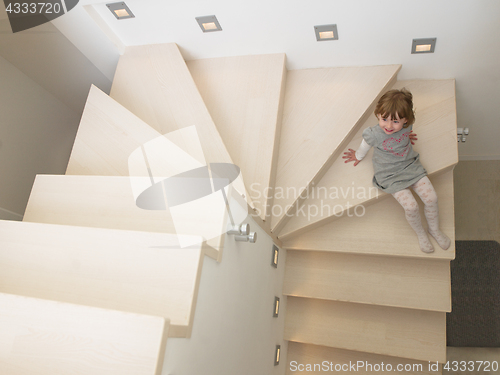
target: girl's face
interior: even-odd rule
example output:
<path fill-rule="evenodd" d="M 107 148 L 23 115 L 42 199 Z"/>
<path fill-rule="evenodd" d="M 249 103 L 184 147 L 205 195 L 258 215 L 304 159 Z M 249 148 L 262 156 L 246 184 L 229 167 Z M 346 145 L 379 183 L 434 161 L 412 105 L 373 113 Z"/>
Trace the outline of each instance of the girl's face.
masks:
<path fill-rule="evenodd" d="M 391 119 L 391 116 L 387 117 L 384 118 L 382 115 L 378 114 L 377 117 L 379 121 L 379 125 L 384 132 L 389 135 L 397 132 L 401 130 L 402 129 L 404 124 L 406 124 L 406 119 L 401 117 L 401 120 L 397 114 L 395 119 Z"/>

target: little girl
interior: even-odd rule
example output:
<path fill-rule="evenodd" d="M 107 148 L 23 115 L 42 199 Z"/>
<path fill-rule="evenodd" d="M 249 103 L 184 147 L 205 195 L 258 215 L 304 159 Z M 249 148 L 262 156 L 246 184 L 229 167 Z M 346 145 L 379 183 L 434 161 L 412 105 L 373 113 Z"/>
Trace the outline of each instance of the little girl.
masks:
<path fill-rule="evenodd" d="M 438 206 L 437 195 L 424 169 L 419 160 L 419 154 L 414 151 L 412 147 L 413 141 L 417 139 L 412 132 L 412 128 L 415 118 L 411 93 L 404 88 L 400 90 L 390 90 L 381 97 L 375 109 L 374 113 L 378 119 L 378 125 L 366 129 L 363 133 L 363 140 L 358 150 L 349 149 L 345 154 L 346 163 L 354 160 L 354 167 L 365 157 L 370 148 L 374 146 L 373 162 L 374 174 L 373 181 L 374 185 L 383 191 L 392 194 L 405 210 L 406 219 L 417 235 L 420 247 L 423 252 L 432 253 L 434 249 L 422 225 L 418 204 L 409 189 L 410 186 L 418 195 L 424 203 L 424 211 L 428 224 L 428 232 L 436 240 L 440 247 L 446 250 L 450 245 L 450 239 L 439 229 Z"/>

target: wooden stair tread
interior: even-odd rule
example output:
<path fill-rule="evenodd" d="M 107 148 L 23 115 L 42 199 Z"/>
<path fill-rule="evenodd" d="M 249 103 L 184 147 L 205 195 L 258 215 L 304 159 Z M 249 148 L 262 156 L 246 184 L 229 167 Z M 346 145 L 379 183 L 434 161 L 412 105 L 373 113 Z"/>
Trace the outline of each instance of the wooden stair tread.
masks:
<path fill-rule="evenodd" d="M 440 229 L 451 238 L 451 247 L 447 250 L 442 250 L 431 237 L 436 252 L 430 254 L 424 253 L 420 250 L 417 238 L 413 230 L 406 221 L 403 209 L 396 200 L 389 196 L 373 204 L 366 207 L 363 215 L 344 216 L 332 222 L 285 241 L 282 246 L 288 249 L 332 251 L 355 253 L 421 257 L 433 259 L 454 259 L 455 253 L 454 210 L 453 172 L 449 171 L 430 178 L 437 193 L 440 216 Z M 425 221 L 422 204 L 420 202 L 421 214 L 424 225 Z"/>
<path fill-rule="evenodd" d="M 361 304 L 296 297 L 288 297 L 285 324 L 285 335 L 286 340 L 350 350 L 428 361 L 435 361 L 444 362 L 446 358 L 446 313 L 438 312 Z"/>
<path fill-rule="evenodd" d="M 170 320 L 170 336 L 175 337 L 188 337 L 191 329 L 203 259 L 202 247 L 179 248 L 177 236 L 164 234 L 21 222 L 0 221 L 0 281 L 0 292 L 116 310 L 141 314 L 160 316 Z"/>
<path fill-rule="evenodd" d="M 201 145 L 194 126 L 184 128 L 178 131 L 162 135 L 96 87 L 92 85 L 85 107 L 73 147 L 66 173 L 70 175 L 136 176 L 142 176 L 147 178 L 168 177 L 206 165 Z"/>
<path fill-rule="evenodd" d="M 141 231 L 175 234 L 175 230 L 169 210 L 143 210 L 136 205 L 129 178 L 114 176 L 83 176 L 37 175 L 32 189 L 23 220 L 27 222 L 55 224 L 100 228 Z"/>
<path fill-rule="evenodd" d="M 293 296 L 352 302 L 446 312 L 451 311 L 451 296 L 450 269 L 448 260 L 436 260 L 338 253 L 287 250 L 283 294 Z"/>
<path fill-rule="evenodd" d="M 285 96 L 274 198 L 274 205 L 278 207 L 273 214 L 271 224 L 273 231 L 279 233 L 287 218 L 286 213 L 288 207 L 293 205 L 304 188 L 319 181 L 326 170 L 325 166 L 330 164 L 341 150 L 345 141 L 361 122 L 367 110 L 383 91 L 392 85 L 401 66 L 396 64 L 387 66 L 336 68 L 293 70 L 288 72 Z"/>
<path fill-rule="evenodd" d="M 234 163 L 231 158 L 197 88 L 177 45 L 173 43 L 127 47 L 124 54 L 120 57 L 113 81 L 110 96 L 160 133 L 165 134 L 194 125 L 207 163 Z M 249 195 L 246 191 L 242 178 L 234 182 L 236 190 L 245 195 L 250 206 L 253 207 Z"/>
<path fill-rule="evenodd" d="M 455 166 L 458 161 L 458 152 L 456 138 L 456 127 L 455 80 L 436 80 L 434 81 L 401 81 L 396 83 L 393 88 L 400 88 L 405 87 L 411 91 L 414 96 L 414 105 L 416 109 L 416 123 L 413 131 L 419 136 L 414 149 L 420 153 L 420 160 L 430 176 Z M 372 183 L 373 171 L 371 157 L 373 149 L 362 162 L 355 167 L 350 163 L 346 164 L 342 158 L 337 158 L 316 186 L 313 193 L 304 202 L 303 212 L 307 213 L 308 208 L 315 215 L 309 215 L 300 213 L 291 217 L 277 236 L 283 241 L 336 219 L 349 207 L 372 202 L 384 193 L 373 187 Z M 359 130 L 343 151 L 350 148 L 357 149 L 361 143 L 363 129 L 376 124 L 376 120 L 372 115 Z"/>
<path fill-rule="evenodd" d="M 167 320 L 160 317 L 134 314 L 116 311 L 0 293 L 0 349 L 0 365 L 2 373 L 11 375 L 48 374 L 60 375 L 72 373 L 100 375 L 161 375 L 169 324 Z"/>
<path fill-rule="evenodd" d="M 351 351 L 315 345 L 306 344 L 295 342 L 288 342 L 287 365 L 286 375 L 298 373 L 317 374 L 322 374 L 328 371 L 332 372 L 341 373 L 355 372 L 358 374 L 377 374 L 381 373 L 381 368 L 394 374 L 420 374 L 437 375 L 442 373 L 441 365 L 437 366 L 438 370 L 434 371 L 429 366 L 429 362 L 425 362 L 408 359 L 380 355 L 355 351 Z M 299 371 L 299 364 L 303 364 L 304 371 Z M 313 370 L 308 370 L 307 364 Z M 435 366 L 435 362 L 431 365 Z M 315 370 L 314 365 L 317 365 Z M 322 365 L 327 366 L 322 368 Z M 342 372 L 342 365 L 344 369 Z"/>
<path fill-rule="evenodd" d="M 245 179 L 251 184 L 251 196 L 258 215 L 264 220 L 268 214 L 267 210 L 271 203 L 265 194 L 270 186 L 274 186 L 281 124 L 281 117 L 286 79 L 285 54 L 259 55 L 215 58 L 186 61 L 188 68 L 234 163 L 239 166 Z"/>
<path fill-rule="evenodd" d="M 177 234 L 177 228 L 186 230 L 180 233 L 197 235 L 202 231 L 209 233 L 216 227 L 220 228 L 219 235 L 209 238 L 205 236 L 204 245 L 205 254 L 219 261 L 222 259 L 225 235 L 228 223 L 227 208 L 221 194 L 216 194 L 221 201 L 217 212 L 210 206 L 210 211 L 206 213 L 202 212 L 200 206 L 182 206 L 186 213 L 192 213 L 187 219 L 187 223 L 195 223 L 209 215 L 211 219 L 209 225 L 205 225 L 201 222 L 188 228 L 179 225 L 179 216 L 175 222 L 168 207 L 164 210 L 148 210 L 137 207 L 131 185 L 130 177 L 114 176 L 76 176 L 38 175 L 35 180 L 25 212 L 23 221 L 88 227 Z M 246 218 L 247 212 L 242 209 L 244 203 L 235 190 L 229 187 L 227 195 L 229 199 L 229 207 L 233 216 L 233 220 Z"/>
<path fill-rule="evenodd" d="M 114 175 L 129 176 L 128 159 L 131 153 L 144 143 L 161 136 L 160 134 L 103 92 L 93 85 L 90 90 L 68 164 L 66 174 L 79 175 Z"/>

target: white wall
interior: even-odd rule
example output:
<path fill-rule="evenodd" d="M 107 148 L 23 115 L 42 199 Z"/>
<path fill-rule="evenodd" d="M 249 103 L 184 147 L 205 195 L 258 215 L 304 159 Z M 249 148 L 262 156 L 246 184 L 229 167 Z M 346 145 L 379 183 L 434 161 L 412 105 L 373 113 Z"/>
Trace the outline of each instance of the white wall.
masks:
<path fill-rule="evenodd" d="M 101 24 L 125 45 L 136 45 L 173 42 L 178 44 L 186 60 L 215 57 L 277 53 L 286 53 L 288 69 L 340 66 L 365 66 L 395 64 L 403 64 L 399 79 L 456 79 L 458 126 L 471 128 L 471 134 L 467 142 L 458 148 L 462 160 L 500 159 L 499 149 L 496 141 L 500 136 L 497 101 L 500 94 L 500 78 L 498 66 L 500 52 L 497 36 L 500 31 L 500 0 L 424 0 L 411 2 L 395 0 L 367 0 L 345 1 L 320 0 L 308 2 L 298 0 L 278 1 L 256 0 L 244 3 L 225 0 L 190 0 L 177 2 L 158 0 L 130 0 L 126 2 L 137 18 L 117 21 L 101 0 L 81 0 L 80 4 L 93 4 L 94 12 L 101 17 Z M 92 43 L 88 43 L 87 36 L 94 35 L 96 25 L 87 24 L 95 21 L 83 9 L 74 10 L 54 23 L 76 45 L 96 64 L 108 61 L 113 61 L 112 56 L 104 58 L 106 50 L 91 37 Z M 437 37 L 435 54 L 415 55 L 410 53 L 412 38 Z M 313 25 L 338 24 L 339 40 L 330 42 L 316 42 Z M 223 28 L 223 32 L 203 34 L 195 20 L 195 16 L 216 15 Z M 67 24 L 65 29 L 58 22 Z"/>
<path fill-rule="evenodd" d="M 110 90 L 112 78 L 107 77 L 84 55 L 50 22 L 25 31 L 12 34 L 10 30 L 5 30 L 9 22 L 0 20 L 0 56 L 12 64 L 32 80 L 41 86 L 52 95 L 75 112 L 82 113 L 90 87 L 94 84 L 107 94 Z M 112 46 L 106 52 L 109 61 L 107 70 L 115 71 L 118 59 L 118 54 Z"/>
<path fill-rule="evenodd" d="M 77 114 L 7 61 L 0 57 L 0 208 L 0 219 L 15 220 L 21 220 L 25 209 L 36 173 L 64 174 L 80 119 Z"/>
<path fill-rule="evenodd" d="M 257 243 L 236 242 L 233 236 L 227 236 L 221 264 L 205 256 L 202 273 L 192 335 L 190 339 L 168 338 L 163 375 L 192 375 L 196 374 L 211 375 L 284 375 L 286 367 L 286 344 L 283 339 L 286 300 L 281 294 L 284 275 L 285 251 L 280 249 L 278 268 L 271 267 L 273 241 L 249 218 L 251 230 L 258 233 Z M 281 304 L 279 318 L 272 318 L 275 295 L 279 297 Z M 274 366 L 275 345 L 281 345 L 282 357 L 278 366 Z"/>

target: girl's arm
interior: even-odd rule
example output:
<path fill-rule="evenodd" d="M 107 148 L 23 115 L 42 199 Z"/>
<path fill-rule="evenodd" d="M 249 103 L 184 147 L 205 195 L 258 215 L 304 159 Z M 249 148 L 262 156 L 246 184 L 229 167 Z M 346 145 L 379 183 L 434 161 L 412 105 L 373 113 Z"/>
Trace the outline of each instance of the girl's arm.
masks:
<path fill-rule="evenodd" d="M 347 159 L 345 162 L 346 163 L 353 161 L 354 161 L 354 166 L 358 166 L 357 165 L 366 155 L 370 149 L 371 147 L 364 139 L 363 140 L 357 151 L 352 150 L 354 149 L 349 149 L 348 151 L 343 154 L 346 155 L 342 158 Z"/>

